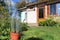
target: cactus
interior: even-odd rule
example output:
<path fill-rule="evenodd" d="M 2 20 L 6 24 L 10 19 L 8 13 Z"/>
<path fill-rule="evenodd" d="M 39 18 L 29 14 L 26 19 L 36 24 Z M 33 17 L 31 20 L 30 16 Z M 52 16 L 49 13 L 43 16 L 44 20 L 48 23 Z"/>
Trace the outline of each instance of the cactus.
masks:
<path fill-rule="evenodd" d="M 11 22 L 11 32 L 19 33 L 20 31 L 20 17 L 18 13 L 15 13 L 13 17 L 12 15 Z"/>

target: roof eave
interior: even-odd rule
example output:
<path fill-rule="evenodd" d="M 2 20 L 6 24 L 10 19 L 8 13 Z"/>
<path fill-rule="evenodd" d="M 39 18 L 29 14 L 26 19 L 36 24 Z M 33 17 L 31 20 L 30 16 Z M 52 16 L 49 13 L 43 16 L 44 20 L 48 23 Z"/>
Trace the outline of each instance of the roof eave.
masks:
<path fill-rule="evenodd" d="M 36 2 L 31 2 L 26 4 L 27 6 L 36 5 L 44 3 L 44 4 L 48 4 L 59 3 L 60 1 L 60 0 L 52 0 L 54 1 L 50 0 L 52 1 L 48 1 Z"/>

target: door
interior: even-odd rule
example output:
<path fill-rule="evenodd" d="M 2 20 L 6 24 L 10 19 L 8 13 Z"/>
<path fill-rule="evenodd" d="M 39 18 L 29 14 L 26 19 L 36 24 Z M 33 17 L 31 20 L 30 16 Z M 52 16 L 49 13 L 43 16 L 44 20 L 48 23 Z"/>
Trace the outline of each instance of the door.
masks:
<path fill-rule="evenodd" d="M 39 18 L 44 18 L 44 15 L 43 17 L 44 12 L 43 8 L 40 8 L 39 11 Z"/>
<path fill-rule="evenodd" d="M 39 21 L 42 21 L 44 18 L 44 8 L 39 8 L 39 14 L 38 12 L 39 17 L 38 15 Z"/>

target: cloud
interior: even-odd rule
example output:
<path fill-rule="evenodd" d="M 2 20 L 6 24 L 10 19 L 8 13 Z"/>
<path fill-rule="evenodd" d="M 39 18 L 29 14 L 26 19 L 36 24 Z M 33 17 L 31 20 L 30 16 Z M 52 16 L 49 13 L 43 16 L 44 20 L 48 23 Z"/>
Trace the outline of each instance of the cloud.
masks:
<path fill-rule="evenodd" d="M 59 9 L 60 11 L 60 8 L 58 8 Z"/>
<path fill-rule="evenodd" d="M 15 2 L 13 0 L 12 2 L 12 6 L 15 6 Z"/>

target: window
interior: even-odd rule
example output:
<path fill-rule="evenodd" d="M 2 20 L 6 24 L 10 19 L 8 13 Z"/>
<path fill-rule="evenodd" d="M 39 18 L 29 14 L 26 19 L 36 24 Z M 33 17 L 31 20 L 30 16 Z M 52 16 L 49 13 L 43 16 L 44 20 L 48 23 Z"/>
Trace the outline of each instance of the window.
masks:
<path fill-rule="evenodd" d="M 56 4 L 51 4 L 50 7 L 50 14 L 52 15 L 56 15 Z"/>
<path fill-rule="evenodd" d="M 60 3 L 58 3 L 57 6 L 57 12 L 59 16 L 60 14 Z"/>

